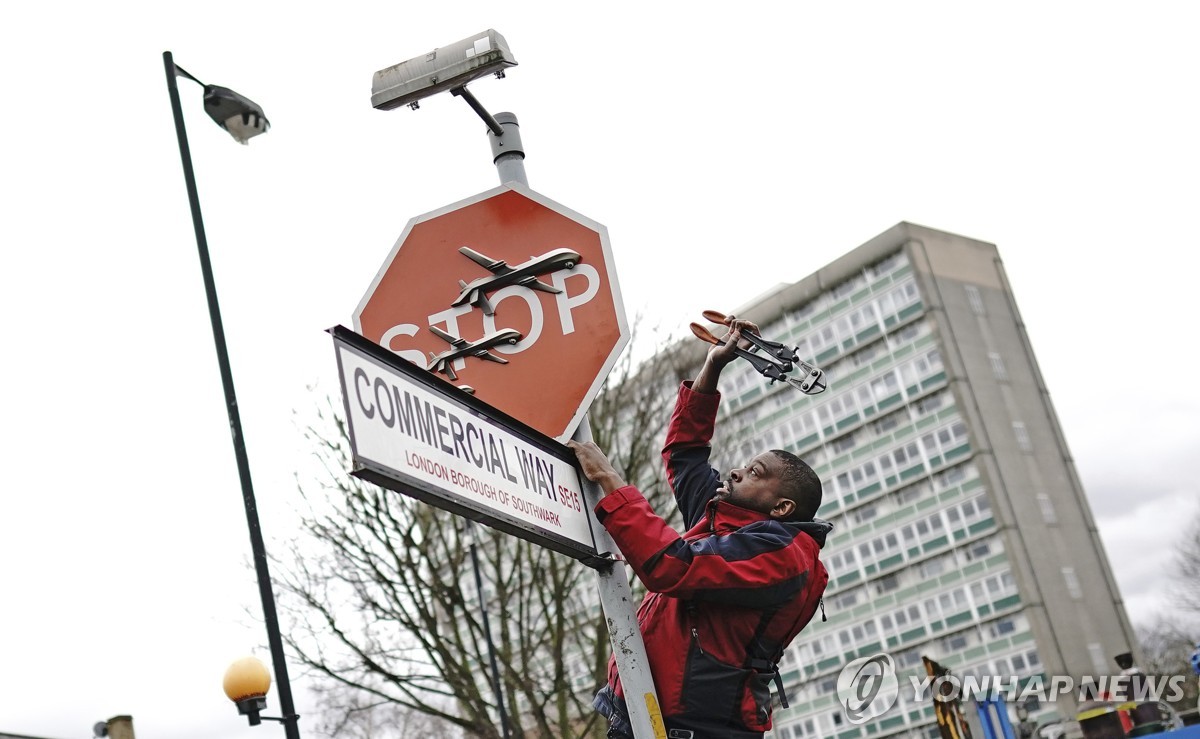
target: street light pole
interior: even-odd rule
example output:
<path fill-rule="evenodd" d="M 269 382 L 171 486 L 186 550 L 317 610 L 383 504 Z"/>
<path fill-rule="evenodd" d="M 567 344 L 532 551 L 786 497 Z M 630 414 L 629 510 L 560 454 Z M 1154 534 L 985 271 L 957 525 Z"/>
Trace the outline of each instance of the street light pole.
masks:
<path fill-rule="evenodd" d="M 224 392 L 230 428 L 239 475 L 259 590 L 279 696 L 282 719 L 287 739 L 300 739 L 287 668 L 269 573 L 268 562 L 256 505 L 223 328 L 200 207 L 194 173 L 177 84 L 178 69 L 170 51 L 165 51 L 163 56 L 168 88 L 197 243 L 213 334 Z"/>

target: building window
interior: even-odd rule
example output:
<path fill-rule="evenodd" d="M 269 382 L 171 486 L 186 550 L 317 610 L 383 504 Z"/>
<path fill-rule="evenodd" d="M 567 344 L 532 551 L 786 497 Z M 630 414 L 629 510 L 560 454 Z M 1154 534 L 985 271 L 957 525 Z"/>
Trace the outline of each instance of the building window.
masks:
<path fill-rule="evenodd" d="M 924 416 L 940 408 L 943 404 L 943 399 L 945 392 L 932 395 L 917 402 L 914 407 L 919 416 Z"/>
<path fill-rule="evenodd" d="M 862 588 L 855 588 L 857 589 L 835 596 L 830 605 L 837 609 L 845 609 L 853 606 L 858 603 L 858 595 Z"/>
<path fill-rule="evenodd" d="M 897 252 L 866 268 L 864 272 L 868 277 L 875 278 L 885 275 L 908 262 L 905 258 L 903 252 Z"/>
<path fill-rule="evenodd" d="M 856 277 L 847 280 L 833 287 L 830 292 L 835 299 L 843 297 L 853 292 L 861 284 L 866 281 L 860 277 Z"/>
<path fill-rule="evenodd" d="M 986 315 L 984 304 L 979 289 L 973 285 L 966 285 L 965 289 L 968 300 L 972 310 L 977 315 Z"/>
<path fill-rule="evenodd" d="M 900 415 L 893 413 L 873 423 L 873 429 L 875 433 L 881 435 L 886 433 L 897 427 L 900 421 Z"/>
<path fill-rule="evenodd" d="M 1104 656 L 1104 652 L 1101 644 L 1097 643 L 1088 643 L 1088 651 L 1093 663 L 1094 674 L 1098 676 L 1107 674 L 1109 670 Z"/>
<path fill-rule="evenodd" d="M 830 445 L 834 454 L 839 454 L 856 446 L 857 441 L 854 434 L 849 434 L 833 441 Z"/>
<path fill-rule="evenodd" d="M 995 622 L 989 627 L 989 632 L 992 639 L 997 639 L 1015 632 L 1016 626 L 1011 618 L 1005 618 Z"/>
<path fill-rule="evenodd" d="M 917 649 L 910 649 L 895 655 L 894 655 L 897 665 L 902 668 L 921 663 L 921 655 Z"/>
<path fill-rule="evenodd" d="M 873 359 L 879 354 L 884 345 L 884 342 L 875 342 L 860 350 L 851 355 L 850 359 L 856 368 L 870 364 Z"/>
<path fill-rule="evenodd" d="M 997 381 L 1007 381 L 1009 378 L 1003 361 L 999 353 L 989 351 L 988 356 L 994 376 Z"/>
<path fill-rule="evenodd" d="M 896 492 L 896 502 L 898 507 L 903 507 L 921 498 L 932 490 L 927 482 L 923 482 L 902 489 Z M 888 464 L 890 465 L 890 459 Z"/>
<path fill-rule="evenodd" d="M 899 387 L 899 381 L 893 372 L 888 372 L 887 374 L 871 382 L 871 388 L 876 401 L 884 400 L 890 395 L 898 391 Z"/>
<path fill-rule="evenodd" d="M 1062 572 L 1069 595 L 1076 600 L 1082 599 L 1083 593 L 1079 582 L 1073 567 L 1063 567 Z"/>
<path fill-rule="evenodd" d="M 1049 525 L 1054 525 L 1058 523 L 1057 516 L 1051 500 L 1048 494 L 1042 493 L 1037 495 L 1037 499 L 1040 507 L 1044 522 Z"/>
<path fill-rule="evenodd" d="M 958 465 L 938 475 L 937 479 L 939 488 L 943 489 L 948 488 L 965 479 L 967 465 Z"/>
<path fill-rule="evenodd" d="M 878 508 L 874 505 L 868 505 L 856 510 L 853 514 L 856 523 L 862 524 L 876 517 L 878 513 Z"/>
<path fill-rule="evenodd" d="M 879 579 L 875 586 L 876 594 L 882 595 L 898 588 L 900 584 L 899 578 L 894 574 Z"/>
<path fill-rule="evenodd" d="M 966 559 L 969 561 L 976 561 L 989 555 L 991 551 L 990 543 L 987 541 L 983 541 L 971 546 L 966 553 Z"/>
<path fill-rule="evenodd" d="M 1020 449 L 1025 452 L 1031 452 L 1033 449 L 1031 439 L 1024 423 L 1022 422 L 1013 422 L 1012 426 L 1017 443 Z"/>
<path fill-rule="evenodd" d="M 806 318 L 815 312 L 817 305 L 816 301 L 811 301 L 797 308 L 790 314 L 787 317 L 798 322 Z"/>
<path fill-rule="evenodd" d="M 801 739 L 807 735 L 815 735 L 815 729 L 814 720 L 811 718 L 802 724 L 798 723 L 791 728 L 791 734 L 794 739 Z"/>
<path fill-rule="evenodd" d="M 929 561 L 921 565 L 920 570 L 922 577 L 927 579 L 935 577 L 944 571 L 945 565 L 943 558 L 938 558 Z"/>

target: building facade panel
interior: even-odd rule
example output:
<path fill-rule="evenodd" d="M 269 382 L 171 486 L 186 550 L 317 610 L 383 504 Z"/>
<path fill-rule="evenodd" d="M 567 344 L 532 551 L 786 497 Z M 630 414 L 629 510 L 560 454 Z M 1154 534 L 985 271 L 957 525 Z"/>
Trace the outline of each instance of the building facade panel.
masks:
<path fill-rule="evenodd" d="M 761 326 L 766 337 L 792 344 L 826 370 L 831 389 L 812 398 L 785 387 L 770 387 L 743 362 L 731 366 L 722 384 L 724 397 L 714 464 L 725 470 L 765 448 L 786 448 L 808 460 L 825 483 L 825 500 L 819 514 L 837 526 L 822 555 L 832 575 L 826 597 L 828 621 L 812 623 L 784 656 L 782 669 L 792 707 L 778 711 L 774 736 L 852 739 L 865 736 L 936 735 L 931 705 L 900 704 L 879 718 L 857 727 L 844 716 L 835 691 L 838 673 L 849 660 L 883 651 L 895 658 L 904 685 L 908 675 L 923 675 L 922 654 L 963 675 L 1084 675 L 1112 669 L 1102 661 L 1134 647 L 1133 636 L 1076 473 L 1026 335 L 995 245 L 902 223 L 803 280 L 738 311 Z"/>

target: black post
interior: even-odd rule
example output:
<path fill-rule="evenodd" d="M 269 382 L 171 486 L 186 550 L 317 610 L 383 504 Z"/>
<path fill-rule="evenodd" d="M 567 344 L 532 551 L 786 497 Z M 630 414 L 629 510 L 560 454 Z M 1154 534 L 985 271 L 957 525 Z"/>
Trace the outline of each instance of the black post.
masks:
<path fill-rule="evenodd" d="M 510 730 L 501 685 L 496 652 L 490 628 L 488 610 L 482 586 L 481 575 L 477 552 L 477 537 L 472 520 L 466 520 L 464 524 L 464 531 L 470 538 L 469 548 L 472 562 L 482 618 L 482 627 L 485 633 L 489 656 L 492 680 L 492 685 L 497 703 L 503 739 L 510 739 Z"/>
<path fill-rule="evenodd" d="M 194 174 L 177 85 L 176 69 L 171 52 L 163 52 L 167 81 L 201 265 L 213 334 L 226 402 L 231 434 L 238 468 L 259 589 L 280 702 L 287 739 L 300 739 L 285 658 L 269 573 L 265 546 L 259 522 L 223 329 L 200 208 Z"/>

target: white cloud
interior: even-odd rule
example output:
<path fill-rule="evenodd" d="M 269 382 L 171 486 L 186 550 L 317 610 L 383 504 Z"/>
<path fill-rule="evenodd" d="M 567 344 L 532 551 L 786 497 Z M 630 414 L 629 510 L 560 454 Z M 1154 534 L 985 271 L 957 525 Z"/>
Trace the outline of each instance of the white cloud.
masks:
<path fill-rule="evenodd" d="M 1132 492 L 1127 497 L 1127 507 L 1122 513 L 1097 519 L 1097 525 L 1130 618 L 1135 625 L 1147 623 L 1161 616 L 1178 615 L 1172 600 L 1172 585 L 1170 574 L 1177 545 L 1181 538 L 1182 528 L 1193 516 L 1200 516 L 1200 507 L 1194 494 L 1180 493 L 1145 499 Z"/>

